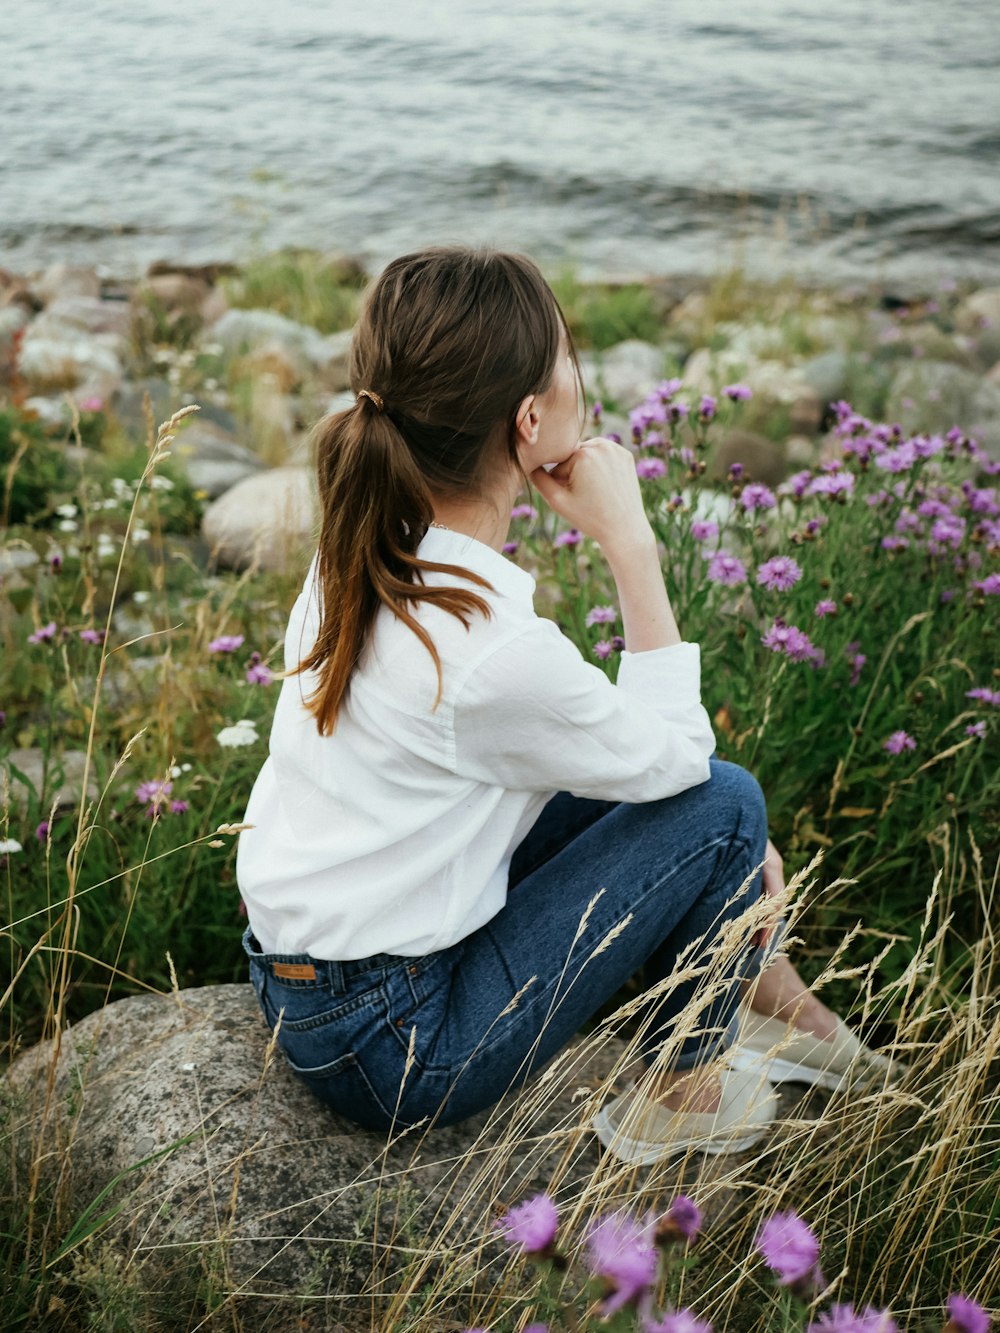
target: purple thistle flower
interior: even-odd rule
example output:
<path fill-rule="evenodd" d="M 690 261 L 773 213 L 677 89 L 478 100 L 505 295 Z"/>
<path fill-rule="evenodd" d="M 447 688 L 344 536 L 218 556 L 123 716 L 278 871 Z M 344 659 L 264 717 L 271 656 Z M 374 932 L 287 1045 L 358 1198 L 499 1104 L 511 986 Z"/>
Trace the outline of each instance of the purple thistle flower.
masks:
<path fill-rule="evenodd" d="M 174 814 L 182 814 L 187 812 L 189 808 L 189 803 L 185 800 L 178 799 L 170 801 L 170 811 Z"/>
<path fill-rule="evenodd" d="M 35 837 L 40 843 L 45 843 L 50 826 L 48 821 L 42 820 L 37 826 L 35 830 Z"/>
<path fill-rule="evenodd" d="M 846 472 L 835 472 L 821 475 L 813 479 L 806 488 L 806 494 L 813 495 L 835 497 L 842 495 L 849 496 L 853 494 L 855 483 L 854 473 Z"/>
<path fill-rule="evenodd" d="M 517 541 L 508 541 L 503 544 L 502 549 L 502 553 L 506 555 L 512 555 L 516 553 L 519 548 L 520 543 Z"/>
<path fill-rule="evenodd" d="M 788 591 L 802 576 L 802 570 L 795 560 L 788 556 L 775 556 L 763 563 L 757 570 L 757 583 L 773 591 Z"/>
<path fill-rule="evenodd" d="M 727 586 L 737 586 L 746 582 L 746 569 L 743 561 L 721 549 L 712 555 L 708 563 L 707 576 L 709 581 Z"/>
<path fill-rule="evenodd" d="M 762 1224 L 755 1243 L 769 1268 L 776 1273 L 781 1285 L 790 1286 L 807 1282 L 821 1287 L 822 1279 L 819 1268 L 819 1240 L 805 1221 L 790 1211 L 785 1213 L 776 1213 Z"/>
<path fill-rule="evenodd" d="M 894 551 L 907 549 L 910 543 L 908 538 L 904 536 L 892 535 L 887 535 L 881 539 L 880 545 L 882 549 L 889 551 Z"/>
<path fill-rule="evenodd" d="M 49 641 L 55 637 L 57 627 L 54 621 L 50 621 L 46 625 L 41 627 L 32 634 L 28 636 L 28 643 L 39 643 Z"/>
<path fill-rule="evenodd" d="M 717 401 L 713 396 L 706 394 L 701 399 L 699 406 L 699 417 L 706 422 L 712 420 L 716 413 L 717 409 Z"/>
<path fill-rule="evenodd" d="M 495 1224 L 513 1244 L 517 1246 L 523 1254 L 541 1254 L 550 1248 L 554 1240 L 558 1223 L 558 1211 L 554 1202 L 547 1194 L 540 1193 L 511 1208 Z"/>
<path fill-rule="evenodd" d="M 981 739 L 985 738 L 987 730 L 985 722 L 981 720 L 975 723 L 965 726 L 965 734 L 970 737 Z"/>
<path fill-rule="evenodd" d="M 57 552 L 50 556 L 49 564 L 54 573 L 58 573 L 61 569 L 63 561 L 63 556 Z"/>
<path fill-rule="evenodd" d="M 904 730 L 897 730 L 884 742 L 882 748 L 892 755 L 899 755 L 905 750 L 913 750 L 917 747 L 915 740 Z"/>
<path fill-rule="evenodd" d="M 105 636 L 105 632 L 102 628 L 101 630 L 87 628 L 79 632 L 79 638 L 84 641 L 93 644 L 99 644 L 103 643 Z"/>
<path fill-rule="evenodd" d="M 592 416 L 595 423 L 598 423 L 604 412 L 603 403 L 599 400 L 595 400 L 592 406 Z"/>
<path fill-rule="evenodd" d="M 615 1289 L 602 1304 L 601 1311 L 605 1317 L 626 1305 L 635 1303 L 645 1294 L 655 1281 L 658 1265 L 658 1254 L 650 1240 L 649 1227 L 624 1214 L 612 1214 L 590 1225 L 587 1234 L 588 1258 L 589 1267 L 594 1274 L 606 1278 Z"/>
<path fill-rule="evenodd" d="M 985 1310 L 969 1297 L 959 1293 L 955 1293 L 948 1297 L 947 1307 L 949 1322 L 946 1328 L 946 1333 L 989 1333 L 991 1321 Z"/>
<path fill-rule="evenodd" d="M 172 782 L 168 780 L 150 780 L 136 786 L 135 799 L 141 803 L 163 804 L 172 791 Z"/>
<path fill-rule="evenodd" d="M 808 1325 L 807 1333 L 898 1333 L 898 1327 L 887 1311 L 878 1311 L 868 1305 L 863 1312 L 856 1312 L 850 1304 L 834 1304 L 830 1310 Z"/>
<path fill-rule="evenodd" d="M 990 546 L 1000 546 L 1000 520 L 987 519 L 982 521 L 977 525 L 976 530 L 977 534 Z"/>
<path fill-rule="evenodd" d="M 845 646 L 845 656 L 853 671 L 849 682 L 851 686 L 856 686 L 860 679 L 861 671 L 867 660 L 866 655 L 858 651 L 860 644 L 854 641 Z"/>
<path fill-rule="evenodd" d="M 615 608 L 609 605 L 596 605 L 588 613 L 584 624 L 589 627 L 598 624 L 606 624 L 613 623 L 618 619 L 618 614 Z"/>
<path fill-rule="evenodd" d="M 821 619 L 829 615 L 833 615 L 837 613 L 838 607 L 836 601 L 829 599 L 821 599 L 816 605 L 814 611 L 815 616 Z"/>
<path fill-rule="evenodd" d="M 762 644 L 772 651 L 785 655 L 792 661 L 801 662 L 809 661 L 816 667 L 824 665 L 825 659 L 822 650 L 816 647 L 802 630 L 777 618 L 774 623 L 761 637 Z"/>
<path fill-rule="evenodd" d="M 613 651 L 621 651 L 625 649 L 625 641 L 623 637 L 619 635 L 613 635 L 611 641 L 611 646 Z"/>
<path fill-rule="evenodd" d="M 559 533 L 554 540 L 555 547 L 574 547 L 580 544 L 583 538 L 583 534 L 575 528 Z"/>
<path fill-rule="evenodd" d="M 522 1333 L 549 1333 L 548 1325 L 537 1322 L 526 1326 Z"/>
<path fill-rule="evenodd" d="M 672 1201 L 667 1211 L 655 1224 L 655 1238 L 658 1243 L 680 1239 L 690 1241 L 697 1235 L 701 1228 L 703 1218 L 701 1211 L 691 1198 L 678 1194 Z"/>
<path fill-rule="evenodd" d="M 753 395 L 751 388 L 744 384 L 739 383 L 723 386 L 722 393 L 732 401 L 749 401 Z"/>
<path fill-rule="evenodd" d="M 228 654 L 237 650 L 244 642 L 244 635 L 222 635 L 211 641 L 208 645 L 208 652 L 213 653 Z"/>
<path fill-rule="evenodd" d="M 975 591 L 985 595 L 1000 595 L 1000 572 L 994 572 L 986 577 L 985 579 L 974 582 L 973 587 Z"/>
<path fill-rule="evenodd" d="M 636 472 L 640 479 L 646 480 L 657 479 L 664 476 L 667 470 L 665 462 L 661 459 L 656 457 L 644 457 L 636 460 L 635 467 Z"/>
<path fill-rule="evenodd" d="M 797 499 L 801 499 L 806 493 L 807 489 L 813 478 L 811 470 L 806 469 L 798 472 L 786 479 L 779 488 L 780 494 L 791 494 Z"/>
<path fill-rule="evenodd" d="M 594 644 L 592 650 L 595 656 L 601 660 L 605 660 L 609 658 L 613 650 L 613 646 L 611 642 L 607 640 L 600 640 Z"/>
<path fill-rule="evenodd" d="M 965 697 L 995 707 L 1000 707 L 1000 691 L 994 691 L 987 687 L 976 687 L 966 692 Z"/>
<path fill-rule="evenodd" d="M 698 542 L 703 542 L 714 538 L 718 536 L 719 530 L 718 526 L 714 521 L 708 520 L 693 520 L 690 525 L 690 532 L 692 539 Z"/>
<path fill-rule="evenodd" d="M 514 506 L 511 511 L 511 519 L 528 519 L 533 520 L 538 518 L 538 510 L 530 504 L 525 503 Z"/>
<path fill-rule="evenodd" d="M 960 545 L 965 534 L 966 524 L 964 518 L 950 513 L 947 517 L 937 519 L 932 526 L 928 549 L 934 554 L 941 554 L 946 548 L 957 549 Z"/>
<path fill-rule="evenodd" d="M 672 398 L 675 393 L 683 387 L 683 379 L 674 377 L 666 380 L 660 381 L 647 400 L 654 399 L 658 399 L 664 402 Z"/>
<path fill-rule="evenodd" d="M 644 1322 L 645 1333 L 712 1333 L 712 1327 L 710 1323 L 699 1319 L 690 1311 L 683 1309 L 675 1312 L 666 1314 L 659 1320 L 648 1321 Z"/>
<path fill-rule="evenodd" d="M 770 510 L 776 506 L 776 498 L 773 491 L 763 483 L 750 483 L 744 487 L 739 498 L 741 506 L 745 512 L 750 513 L 760 510 Z"/>
<path fill-rule="evenodd" d="M 273 672 L 262 660 L 260 652 L 254 651 L 251 656 L 245 675 L 247 682 L 252 684 L 267 685 L 273 682 Z"/>
<path fill-rule="evenodd" d="M 745 470 L 744 464 L 738 462 L 733 462 L 730 466 L 727 476 L 731 481 L 738 481 L 743 477 Z"/>

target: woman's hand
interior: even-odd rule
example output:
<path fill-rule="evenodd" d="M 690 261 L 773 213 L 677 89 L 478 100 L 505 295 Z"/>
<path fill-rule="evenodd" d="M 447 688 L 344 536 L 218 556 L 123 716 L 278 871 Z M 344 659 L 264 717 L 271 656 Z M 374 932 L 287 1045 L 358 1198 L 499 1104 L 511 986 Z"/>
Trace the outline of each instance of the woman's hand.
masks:
<path fill-rule="evenodd" d="M 621 445 L 603 437 L 595 437 L 581 442 L 571 454 L 548 472 L 542 467 L 532 473 L 530 479 L 550 508 L 586 535 L 598 542 L 606 555 L 611 547 L 624 540 L 634 542 L 637 534 L 648 534 L 652 543 L 652 532 L 645 511 L 632 453 Z"/>
<path fill-rule="evenodd" d="M 771 898 L 784 894 L 785 882 L 782 858 L 770 838 L 767 843 L 766 855 L 763 866 L 763 894 Z M 762 946 L 768 943 L 773 933 L 776 924 L 781 917 L 781 907 L 775 907 L 773 922 L 761 927 L 754 935 L 752 943 L 757 946 Z"/>

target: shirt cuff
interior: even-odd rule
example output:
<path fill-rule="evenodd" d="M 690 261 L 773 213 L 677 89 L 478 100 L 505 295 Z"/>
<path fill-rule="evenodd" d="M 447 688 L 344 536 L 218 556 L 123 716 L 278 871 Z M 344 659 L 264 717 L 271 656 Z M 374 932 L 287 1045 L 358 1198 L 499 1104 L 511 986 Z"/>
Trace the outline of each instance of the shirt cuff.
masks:
<path fill-rule="evenodd" d="M 669 688 L 671 706 L 697 706 L 701 703 L 700 682 L 700 644 L 692 642 L 682 642 L 675 645 L 634 653 L 625 650 L 621 651 L 617 685 L 631 694 L 647 698 L 651 702 L 663 702 L 663 689 Z"/>

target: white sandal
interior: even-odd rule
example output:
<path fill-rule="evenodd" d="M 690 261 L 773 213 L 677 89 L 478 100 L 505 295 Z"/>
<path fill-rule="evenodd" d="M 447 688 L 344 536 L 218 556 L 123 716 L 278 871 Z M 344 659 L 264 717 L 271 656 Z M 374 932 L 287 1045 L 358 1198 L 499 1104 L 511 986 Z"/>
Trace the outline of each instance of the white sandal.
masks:
<path fill-rule="evenodd" d="M 902 1063 L 864 1045 L 838 1016 L 836 1030 L 831 1037 L 821 1038 L 795 1027 L 787 1020 L 762 1016 L 743 1004 L 740 1008 L 740 1027 L 727 1056 L 734 1068 L 746 1071 L 755 1069 L 772 1083 L 799 1082 L 834 1091 L 850 1078 L 869 1084 L 897 1080 L 905 1072 Z"/>
<path fill-rule="evenodd" d="M 671 1110 L 646 1097 L 632 1085 L 620 1096 L 606 1103 L 590 1122 L 601 1143 L 614 1157 L 629 1164 L 648 1165 L 660 1159 L 689 1149 L 717 1155 L 743 1151 L 762 1139 L 777 1116 L 778 1100 L 770 1084 L 763 1080 L 759 1066 L 739 1071 L 727 1067 L 721 1071 L 722 1094 L 719 1109 L 713 1112 L 687 1112 Z"/>

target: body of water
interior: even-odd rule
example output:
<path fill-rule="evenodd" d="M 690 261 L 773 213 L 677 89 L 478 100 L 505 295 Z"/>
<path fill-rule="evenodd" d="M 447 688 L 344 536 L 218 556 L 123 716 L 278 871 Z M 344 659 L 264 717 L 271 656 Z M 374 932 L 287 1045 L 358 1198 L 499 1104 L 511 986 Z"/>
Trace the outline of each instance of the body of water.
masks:
<path fill-rule="evenodd" d="M 0 102 L 0 264 L 20 271 L 58 260 L 96 262 L 124 277 L 161 258 L 192 262 L 236 258 L 287 244 L 350 251 L 376 267 L 393 255 L 428 242 L 481 241 L 526 250 L 543 262 L 572 258 L 586 274 L 713 271 L 739 260 L 758 273 L 793 270 L 831 280 L 1000 276 L 1000 33 L 995 0 L 825 0 L 763 0 L 741 6 L 729 0 L 381 0 L 367 5 L 307 0 L 164 0 L 6 0 Z"/>

